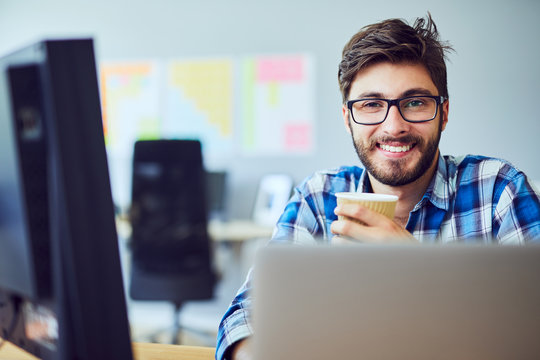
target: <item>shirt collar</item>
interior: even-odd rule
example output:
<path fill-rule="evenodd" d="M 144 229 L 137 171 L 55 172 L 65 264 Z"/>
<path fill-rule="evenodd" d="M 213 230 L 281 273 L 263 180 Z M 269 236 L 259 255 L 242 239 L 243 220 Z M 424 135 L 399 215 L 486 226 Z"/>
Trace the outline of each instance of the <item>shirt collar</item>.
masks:
<path fill-rule="evenodd" d="M 415 210 L 424 204 L 428 200 L 435 206 L 439 208 L 447 211 L 449 208 L 449 202 L 450 194 L 448 177 L 448 173 L 447 169 L 446 162 L 443 156 L 439 154 L 438 159 L 438 164 L 437 169 L 421 201 L 416 205 Z"/>
<path fill-rule="evenodd" d="M 369 193 L 373 192 L 369 178 L 367 169 L 364 168 L 364 170 L 361 175 L 358 184 L 357 188 L 357 192 L 364 193 Z"/>
<path fill-rule="evenodd" d="M 415 207 L 413 211 L 421 207 L 426 201 L 430 201 L 435 206 L 444 210 L 449 210 L 449 203 L 450 193 L 447 167 L 446 162 L 443 156 L 439 154 L 438 159 L 438 164 L 437 169 L 423 197 Z M 367 171 L 365 168 L 361 175 L 358 183 L 357 192 L 373 192 Z"/>

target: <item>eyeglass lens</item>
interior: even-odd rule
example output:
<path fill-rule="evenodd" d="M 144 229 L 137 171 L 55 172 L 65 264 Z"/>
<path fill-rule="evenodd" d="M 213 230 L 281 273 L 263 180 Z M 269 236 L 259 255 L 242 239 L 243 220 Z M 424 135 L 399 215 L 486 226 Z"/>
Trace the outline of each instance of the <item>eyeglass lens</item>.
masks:
<path fill-rule="evenodd" d="M 437 101 L 433 98 L 420 96 L 401 99 L 399 102 L 399 107 L 401 114 L 405 120 L 412 121 L 424 121 L 433 119 L 435 117 L 437 110 Z M 352 112 L 353 118 L 356 122 L 368 124 L 371 123 L 378 123 L 384 120 L 388 112 L 388 108 L 389 104 L 387 100 L 379 99 L 361 99 L 352 105 Z"/>

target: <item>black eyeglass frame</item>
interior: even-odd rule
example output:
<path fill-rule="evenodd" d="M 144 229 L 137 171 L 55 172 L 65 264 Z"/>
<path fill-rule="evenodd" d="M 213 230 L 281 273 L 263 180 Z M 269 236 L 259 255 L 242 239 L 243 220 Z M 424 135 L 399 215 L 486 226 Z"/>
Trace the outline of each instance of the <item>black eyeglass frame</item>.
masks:
<path fill-rule="evenodd" d="M 377 125 L 383 123 L 386 119 L 388 115 L 390 108 L 395 105 L 397 108 L 402 118 L 406 121 L 412 123 L 421 123 L 431 121 L 437 117 L 439 110 L 439 106 L 443 104 L 448 98 L 443 96 L 423 95 L 418 95 L 414 96 L 409 96 L 401 98 L 394 99 L 374 98 L 364 98 L 352 100 L 347 101 L 346 104 L 349 111 L 350 116 L 354 122 L 360 125 Z M 423 120 L 410 120 L 406 119 L 401 110 L 399 103 L 404 100 L 408 99 L 419 98 L 419 97 L 426 98 L 431 98 L 435 100 L 437 105 L 435 113 L 433 117 L 429 119 Z M 373 123 L 365 123 L 359 122 L 354 118 L 353 111 L 352 107 L 354 103 L 369 100 L 385 101 L 388 105 L 386 113 L 384 117 L 381 121 Z"/>

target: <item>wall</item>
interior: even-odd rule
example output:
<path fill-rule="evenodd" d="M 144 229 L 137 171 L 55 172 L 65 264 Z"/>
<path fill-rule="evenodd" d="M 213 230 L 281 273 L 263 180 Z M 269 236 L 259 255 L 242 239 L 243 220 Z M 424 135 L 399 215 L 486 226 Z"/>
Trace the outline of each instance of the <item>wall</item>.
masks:
<path fill-rule="evenodd" d="M 540 2 L 533 0 L 501 1 L 386 1 L 382 2 L 343 0 L 302 1 L 282 0 L 267 1 L 231 0 L 182 1 L 168 0 L 143 1 L 71 0 L 38 1 L 0 0 L 0 54 L 45 37 L 92 36 L 95 40 L 98 60 L 185 57 L 302 52 L 313 54 L 316 62 L 316 149 L 311 156 L 280 157 L 260 159 L 235 158 L 223 163 L 208 163 L 210 167 L 230 170 L 230 184 L 231 216 L 236 217 L 249 217 L 259 176 L 272 172 L 286 172 L 299 181 L 315 170 L 327 167 L 358 163 L 340 116 L 340 98 L 336 77 L 342 47 L 352 34 L 364 25 L 391 17 L 399 17 L 410 21 L 431 11 L 443 39 L 450 40 L 456 51 L 449 60 L 450 121 L 440 143 L 442 152 L 454 154 L 477 153 L 508 159 L 535 179 L 540 179 L 540 163 L 536 144 L 540 128 L 537 105 L 540 92 L 540 50 L 538 46 L 540 31 Z"/>

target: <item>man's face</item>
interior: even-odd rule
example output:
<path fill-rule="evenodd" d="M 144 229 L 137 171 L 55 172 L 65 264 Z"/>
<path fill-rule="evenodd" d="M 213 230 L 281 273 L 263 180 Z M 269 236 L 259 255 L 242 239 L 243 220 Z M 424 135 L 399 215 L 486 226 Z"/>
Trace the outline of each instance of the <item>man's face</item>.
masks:
<path fill-rule="evenodd" d="M 349 115 L 349 111 L 344 104 L 342 111 L 346 127 L 352 137 L 358 156 L 367 170 L 375 179 L 384 184 L 392 186 L 399 186 L 411 183 L 436 166 L 438 147 L 441 132 L 445 128 L 448 118 L 448 101 L 446 101 L 434 120 L 421 123 L 411 123 L 404 120 L 396 106 L 390 107 L 386 120 L 382 123 L 377 125 L 362 125 L 354 123 Z M 440 95 L 427 70 L 423 65 L 404 63 L 395 64 L 384 62 L 372 65 L 358 73 L 351 85 L 349 100 L 364 98 L 379 98 L 394 99 L 413 95 Z"/>

